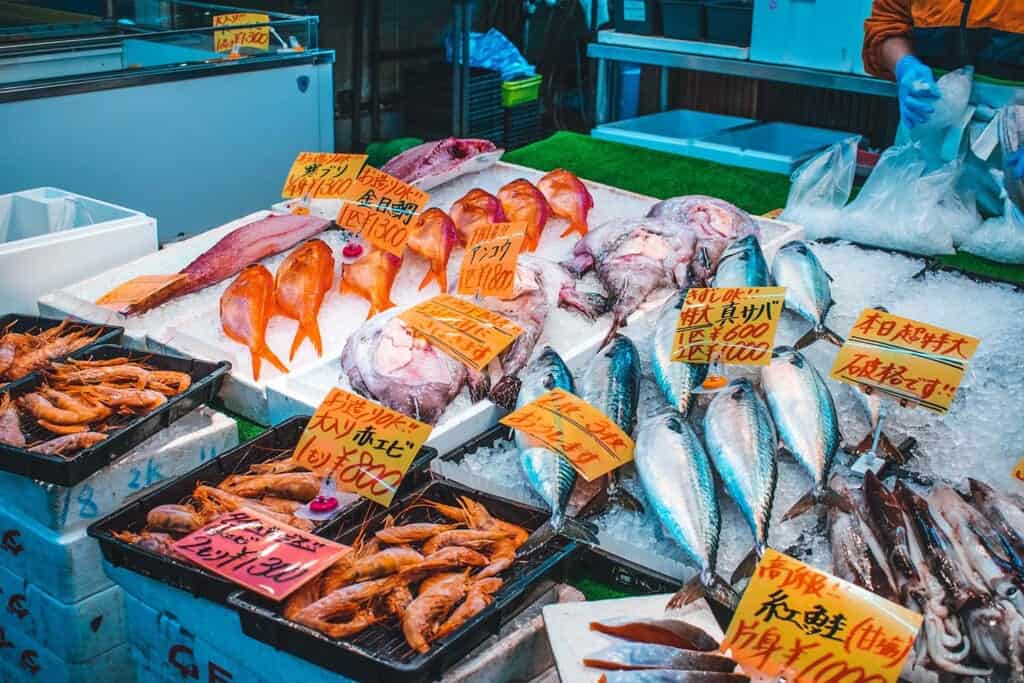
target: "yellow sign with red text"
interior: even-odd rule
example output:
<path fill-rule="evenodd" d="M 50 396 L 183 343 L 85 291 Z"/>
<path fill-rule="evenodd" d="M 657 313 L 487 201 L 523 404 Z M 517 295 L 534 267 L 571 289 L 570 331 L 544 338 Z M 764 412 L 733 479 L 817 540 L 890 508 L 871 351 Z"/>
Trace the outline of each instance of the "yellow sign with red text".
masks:
<path fill-rule="evenodd" d="M 673 346 L 672 361 L 707 365 L 717 360 L 728 365 L 768 365 L 771 360 L 771 352 L 785 296 L 785 287 L 759 287 L 755 288 L 691 288 L 681 309 Z"/>
<path fill-rule="evenodd" d="M 795 683 L 822 683 L 830 680 L 848 683 L 896 683 L 922 623 L 922 616 L 866 590 L 768 548 L 743 595 L 721 647 L 722 651 L 731 650 L 731 655 L 749 675 L 756 672 L 772 678 L 779 677 Z"/>
<path fill-rule="evenodd" d="M 343 203 L 335 222 L 342 228 L 360 235 L 374 246 L 398 256 L 402 255 L 411 232 L 413 217 L 422 211 L 430 197 L 428 193 L 405 183 L 371 166 L 364 166 L 357 179 L 341 196 Z"/>
<path fill-rule="evenodd" d="M 498 223 L 480 226 L 474 230 L 466 247 L 461 265 L 457 291 L 459 294 L 470 295 L 493 296 L 501 298 L 509 298 L 513 296 L 517 261 L 525 237 L 526 223 Z"/>
<path fill-rule="evenodd" d="M 367 160 L 367 155 L 356 154 L 301 152 L 294 161 L 286 178 L 282 193 L 282 198 L 341 198 L 356 181 Z"/>
<path fill-rule="evenodd" d="M 491 311 L 451 295 L 441 294 L 408 309 L 399 316 L 412 330 L 449 355 L 471 368 L 481 370 L 525 331 L 513 322 Z"/>
<path fill-rule="evenodd" d="M 269 26 L 254 26 L 247 28 L 214 31 L 214 52 L 229 52 L 236 47 L 248 47 L 265 50 L 269 49 Z M 227 13 L 213 16 L 212 23 L 214 27 L 262 24 L 267 24 L 270 20 L 268 14 L 252 13 Z"/>
<path fill-rule="evenodd" d="M 293 457 L 294 461 L 321 475 L 332 475 L 338 489 L 353 492 L 385 506 L 389 505 L 407 471 L 432 430 L 431 426 L 349 392 L 334 387 L 320 405 L 297 444 Z"/>
<path fill-rule="evenodd" d="M 962 379 L 969 360 L 977 350 L 979 339 L 876 309 L 864 309 L 837 356 L 830 373 L 831 378 L 880 393 L 896 401 L 917 405 L 938 413 L 947 413 Z"/>
<path fill-rule="evenodd" d="M 591 481 L 633 460 L 634 442 L 615 422 L 585 401 L 567 391 L 556 388 L 501 419 L 501 423 L 525 433 L 541 444 L 563 455 L 587 481 Z"/>

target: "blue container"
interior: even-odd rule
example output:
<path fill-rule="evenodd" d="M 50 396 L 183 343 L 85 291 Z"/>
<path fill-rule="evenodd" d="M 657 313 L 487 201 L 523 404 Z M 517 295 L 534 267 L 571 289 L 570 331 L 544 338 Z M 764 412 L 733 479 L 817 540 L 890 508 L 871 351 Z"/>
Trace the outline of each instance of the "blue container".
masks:
<path fill-rule="evenodd" d="M 591 131 L 592 137 L 678 154 L 686 154 L 695 140 L 725 130 L 754 123 L 752 119 L 682 109 L 678 109 L 615 122 L 599 126 Z"/>
<path fill-rule="evenodd" d="M 750 60 L 834 71 L 862 73 L 861 53 L 863 40 L 863 25 L 871 10 L 872 0 L 754 0 L 754 11 L 750 53 Z"/>
<path fill-rule="evenodd" d="M 804 161 L 832 144 L 851 137 L 857 134 L 773 121 L 720 132 L 694 142 L 690 155 L 725 164 L 750 168 L 789 175 Z"/>

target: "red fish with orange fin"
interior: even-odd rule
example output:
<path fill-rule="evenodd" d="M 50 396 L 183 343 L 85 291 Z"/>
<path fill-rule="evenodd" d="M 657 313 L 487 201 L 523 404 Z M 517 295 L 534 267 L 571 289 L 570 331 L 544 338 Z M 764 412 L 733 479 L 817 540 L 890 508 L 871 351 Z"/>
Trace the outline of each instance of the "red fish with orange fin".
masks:
<path fill-rule="evenodd" d="M 421 214 L 407 242 L 408 249 L 427 260 L 430 267 L 419 287 L 422 291 L 432 280 L 436 280 L 442 293 L 447 292 L 447 266 L 451 252 L 460 239 L 453 220 L 443 211 L 437 208 L 430 208 Z"/>
<path fill-rule="evenodd" d="M 498 192 L 498 197 L 508 221 L 515 222 L 522 222 L 526 224 L 526 236 L 523 243 L 523 251 L 532 252 L 537 248 L 542 231 L 551 215 L 551 208 L 543 193 L 527 180 L 521 178 L 504 185 Z"/>
<path fill-rule="evenodd" d="M 477 188 L 471 190 L 453 204 L 450 210 L 450 215 L 456 227 L 460 241 L 464 245 L 468 244 L 470 237 L 478 226 L 506 222 L 506 217 L 503 211 L 501 203 L 498 198 L 481 189 Z"/>
<path fill-rule="evenodd" d="M 339 291 L 342 295 L 353 294 L 364 299 L 370 303 L 367 319 L 394 306 L 390 296 L 392 286 L 401 266 L 402 259 L 384 250 L 370 248 L 364 256 L 356 262 L 343 266 Z"/>
<path fill-rule="evenodd" d="M 296 352 L 304 339 L 309 338 L 318 355 L 322 356 L 322 342 L 317 317 L 325 295 L 330 290 L 333 280 L 335 260 L 329 246 L 319 239 L 313 239 L 303 244 L 289 255 L 278 268 L 275 279 L 275 296 L 277 309 L 281 314 L 298 321 L 299 325 L 290 352 L 289 361 L 293 360 Z"/>
<path fill-rule="evenodd" d="M 573 233 L 579 233 L 582 237 L 588 233 L 587 215 L 594 205 L 592 196 L 582 181 L 573 173 L 564 169 L 556 169 L 542 176 L 537 186 L 547 200 L 554 215 L 569 221 L 570 225 L 560 236 L 565 237 Z"/>
<path fill-rule="evenodd" d="M 264 265 L 256 264 L 245 267 L 220 297 L 220 312 L 222 328 L 227 337 L 248 347 L 251 352 L 253 379 L 259 381 L 261 362 L 264 358 L 284 374 L 289 370 L 267 346 L 265 338 L 267 325 L 275 310 L 274 297 L 274 278 Z"/>

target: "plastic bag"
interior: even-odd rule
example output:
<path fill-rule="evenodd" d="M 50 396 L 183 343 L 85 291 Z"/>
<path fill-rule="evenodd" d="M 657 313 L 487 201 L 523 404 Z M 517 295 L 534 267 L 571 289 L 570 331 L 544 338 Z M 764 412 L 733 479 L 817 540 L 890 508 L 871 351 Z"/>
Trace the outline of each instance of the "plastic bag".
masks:
<path fill-rule="evenodd" d="M 469 58 L 470 66 L 489 69 L 500 72 L 503 81 L 514 80 L 536 75 L 536 69 L 528 63 L 515 45 L 497 29 L 491 29 L 486 34 L 470 33 Z M 445 39 L 447 62 L 453 62 L 453 51 L 451 33 Z"/>
<path fill-rule="evenodd" d="M 891 148 L 884 153 L 858 196 L 843 212 L 837 236 L 856 242 L 924 255 L 945 254 L 954 253 L 952 225 L 948 219 L 950 204 L 942 201 L 952 195 L 960 170 L 960 162 L 950 162 L 931 172 L 926 172 L 927 165 L 919 145 L 915 143 Z"/>
<path fill-rule="evenodd" d="M 961 248 L 969 253 L 1003 263 L 1014 264 L 1024 264 L 1024 214 L 1007 198 L 1003 215 L 987 220 L 962 243 Z"/>
<path fill-rule="evenodd" d="M 941 97 L 934 102 L 935 111 L 926 122 L 914 128 L 912 133 L 915 139 L 924 137 L 955 125 L 959 125 L 968 107 L 973 81 L 973 67 L 965 67 L 946 74 L 939 78 L 936 84 Z"/>
<path fill-rule="evenodd" d="M 1024 138 L 1024 105 L 1010 105 L 1000 111 L 999 136 L 1002 158 L 1005 162 L 1019 149 Z M 1024 211 L 1024 179 L 1014 179 L 1008 168 L 1004 168 L 1004 185 L 1007 195 L 1020 210 Z"/>
<path fill-rule="evenodd" d="M 982 224 L 982 218 L 978 210 L 975 194 L 971 192 L 967 192 L 962 195 L 953 189 L 950 194 L 940 200 L 935 209 L 935 219 L 940 225 L 948 226 L 951 232 L 954 245 L 959 246 Z"/>
<path fill-rule="evenodd" d="M 807 239 L 818 239 L 838 235 L 841 211 L 849 199 L 856 170 L 856 159 L 858 138 L 854 137 L 834 144 L 820 154 L 810 159 L 794 172 L 791 178 L 791 186 L 784 212 L 780 215 L 780 219 L 804 225 Z"/>

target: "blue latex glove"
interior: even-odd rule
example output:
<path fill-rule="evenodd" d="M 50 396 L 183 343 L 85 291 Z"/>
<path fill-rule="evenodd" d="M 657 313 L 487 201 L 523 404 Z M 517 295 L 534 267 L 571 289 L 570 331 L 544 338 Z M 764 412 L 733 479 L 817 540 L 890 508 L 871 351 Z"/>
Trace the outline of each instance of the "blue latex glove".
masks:
<path fill-rule="evenodd" d="M 1008 157 L 1005 162 L 1006 172 L 1011 174 L 1014 179 L 1018 181 L 1024 179 L 1024 147 L 1022 147 Z"/>
<path fill-rule="evenodd" d="M 931 69 L 925 65 L 912 55 L 907 55 L 898 62 L 895 69 L 895 74 L 898 85 L 898 95 L 901 120 L 909 129 L 925 123 L 934 112 L 933 102 L 940 97 Z"/>

